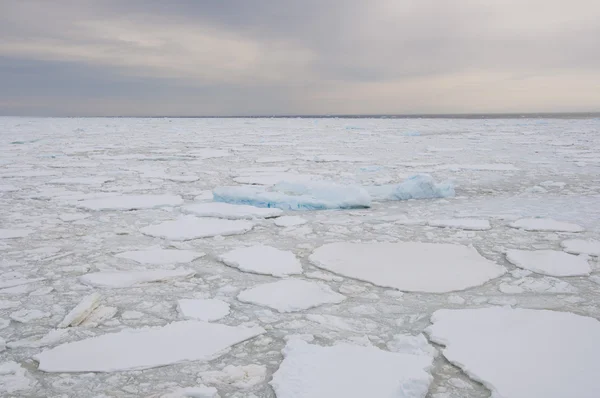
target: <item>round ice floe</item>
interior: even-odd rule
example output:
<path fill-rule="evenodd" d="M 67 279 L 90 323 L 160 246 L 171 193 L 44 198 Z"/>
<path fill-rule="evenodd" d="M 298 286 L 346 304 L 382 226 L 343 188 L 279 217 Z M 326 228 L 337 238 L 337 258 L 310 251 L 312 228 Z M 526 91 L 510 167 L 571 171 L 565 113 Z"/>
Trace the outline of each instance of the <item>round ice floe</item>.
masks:
<path fill-rule="evenodd" d="M 253 223 L 249 221 L 237 220 L 229 220 L 214 218 L 200 218 L 192 216 L 182 216 L 176 220 L 168 221 L 155 225 L 145 227 L 140 230 L 143 234 L 172 240 L 181 241 L 196 239 L 221 235 L 222 236 L 242 234 L 250 231 L 253 227 Z"/>
<path fill-rule="evenodd" d="M 311 345 L 301 340 L 295 339 L 289 341 L 283 351 L 284 359 L 270 382 L 278 398 L 294 398 L 301 397 L 324 398 L 335 397 L 354 398 L 377 397 L 405 397 L 424 398 L 433 379 L 429 372 L 432 364 L 433 356 L 420 353 L 416 354 L 394 353 L 374 347 L 365 347 L 343 343 L 328 347 Z"/>
<path fill-rule="evenodd" d="M 510 249 L 506 253 L 506 257 L 509 262 L 520 268 L 526 269 L 538 273 L 551 276 L 568 276 L 589 275 L 591 268 L 587 256 L 577 256 L 565 253 L 561 251 L 547 250 L 532 250 L 534 251 Z"/>
<path fill-rule="evenodd" d="M 441 219 L 439 220 L 432 220 L 428 222 L 429 226 L 445 228 L 453 228 L 458 229 L 480 231 L 492 229 L 488 220 L 480 219 Z"/>
<path fill-rule="evenodd" d="M 302 267 L 300 262 L 292 252 L 288 251 L 283 251 L 269 246 L 259 245 L 235 249 L 220 256 L 219 260 L 230 266 L 247 272 L 277 276 L 281 277 L 292 274 L 298 274 L 302 273 Z"/>
<path fill-rule="evenodd" d="M 213 217 L 229 219 L 242 219 L 265 218 L 270 218 L 277 217 L 283 213 L 282 209 L 272 208 L 262 208 L 246 205 L 238 205 L 226 203 L 212 202 L 214 203 L 198 203 L 184 206 L 182 209 L 184 212 L 191 213 L 198 216 L 205 217 Z"/>
<path fill-rule="evenodd" d="M 156 265 L 161 265 L 183 263 L 187 263 L 204 256 L 205 253 L 188 250 L 153 249 L 147 249 L 149 250 L 129 251 L 117 254 L 114 256 L 121 258 L 132 260 L 138 263 Z"/>
<path fill-rule="evenodd" d="M 77 207 L 89 210 L 127 210 L 148 209 L 169 206 L 177 206 L 183 203 L 183 199 L 177 195 L 121 195 L 117 196 L 114 196 L 96 199 L 85 200 L 77 203 Z"/>
<path fill-rule="evenodd" d="M 274 222 L 276 226 L 283 227 L 299 226 L 307 223 L 307 220 L 301 217 L 297 216 L 284 216 L 277 218 Z"/>
<path fill-rule="evenodd" d="M 315 250 L 309 259 L 314 265 L 338 274 L 372 283 L 379 286 L 394 288 L 405 291 L 426 292 L 439 293 L 460 290 L 480 285 L 505 273 L 505 268 L 482 257 L 474 248 L 462 245 L 409 242 L 399 243 L 376 243 L 362 244 L 341 242 L 324 245 Z"/>
<path fill-rule="evenodd" d="M 426 330 L 432 341 L 446 346 L 442 354 L 472 378 L 490 389 L 493 397 L 522 398 L 542 397 L 549 398 L 577 397 L 582 398 L 595 398 L 600 396 L 600 385 L 597 381 L 597 375 L 600 370 L 600 344 L 600 324 L 598 320 L 569 313 L 544 310 L 514 309 L 507 307 L 436 311 L 431 318 L 433 325 Z"/>
<path fill-rule="evenodd" d="M 572 239 L 560 242 L 562 247 L 565 252 L 575 254 L 587 254 L 593 256 L 600 256 L 600 241 L 591 240 Z"/>
<path fill-rule="evenodd" d="M 584 228 L 576 224 L 557 221 L 552 219 L 538 218 L 529 218 L 525 219 L 521 219 L 509 224 L 510 227 L 522 229 L 526 231 L 536 231 L 559 232 L 583 232 Z"/>
<path fill-rule="evenodd" d="M 228 315 L 230 311 L 230 307 L 228 303 L 215 299 L 180 299 L 178 302 L 177 308 L 182 317 L 186 319 L 192 319 L 204 321 L 216 321 Z"/>
<path fill-rule="evenodd" d="M 290 312 L 303 310 L 324 304 L 341 303 L 346 297 L 333 291 L 330 287 L 325 284 L 305 281 L 297 279 L 287 279 L 272 283 L 262 284 L 243 291 L 237 297 L 240 301 L 269 307 L 281 312 Z"/>

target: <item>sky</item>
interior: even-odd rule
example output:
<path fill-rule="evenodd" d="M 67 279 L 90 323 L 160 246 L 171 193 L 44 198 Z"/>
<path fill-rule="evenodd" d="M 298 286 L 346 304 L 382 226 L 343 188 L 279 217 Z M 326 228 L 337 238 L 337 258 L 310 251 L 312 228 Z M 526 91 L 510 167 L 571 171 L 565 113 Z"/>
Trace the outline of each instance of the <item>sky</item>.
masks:
<path fill-rule="evenodd" d="M 0 0 L 0 115 L 57 116 L 149 116 L 385 114 L 415 114 L 600 111 L 600 0 L 306 0 L 298 1 L 276 0 Z"/>

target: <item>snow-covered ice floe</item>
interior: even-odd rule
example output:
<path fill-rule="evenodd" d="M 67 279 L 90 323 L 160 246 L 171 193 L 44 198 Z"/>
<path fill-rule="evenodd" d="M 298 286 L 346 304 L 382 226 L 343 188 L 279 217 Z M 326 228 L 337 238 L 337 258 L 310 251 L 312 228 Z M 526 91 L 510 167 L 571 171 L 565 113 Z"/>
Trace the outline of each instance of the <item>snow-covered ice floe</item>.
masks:
<path fill-rule="evenodd" d="M 77 326 L 81 324 L 99 305 L 101 296 L 97 293 L 93 293 L 83 298 L 81 302 L 67 314 L 61 323 L 57 324 L 59 328 L 66 328 L 72 326 Z"/>
<path fill-rule="evenodd" d="M 584 231 L 584 228 L 576 224 L 558 221 L 546 218 L 529 218 L 518 220 L 508 225 L 511 227 L 528 231 L 533 231 L 562 232 L 571 232 L 575 233 Z"/>
<path fill-rule="evenodd" d="M 96 199 L 84 200 L 76 203 L 77 207 L 89 210 L 94 210 L 98 211 L 103 210 L 131 210 L 148 209 L 169 206 L 177 206 L 183 204 L 183 199 L 177 195 L 120 195 Z"/>
<path fill-rule="evenodd" d="M 455 193 L 452 183 L 444 183 L 436 184 L 432 177 L 427 175 L 416 175 L 396 185 L 389 185 L 364 187 L 357 185 L 344 185 L 332 182 L 321 181 L 301 182 L 281 182 L 270 188 L 242 186 L 220 187 L 213 190 L 214 201 L 236 204 L 245 204 L 259 207 L 276 208 L 287 210 L 314 210 L 337 209 L 368 208 L 373 200 L 400 200 L 454 197 Z"/>
<path fill-rule="evenodd" d="M 188 250 L 160 249 L 158 248 L 149 248 L 151 249 L 132 251 L 128 251 L 116 254 L 115 257 L 131 260 L 141 264 L 162 265 L 184 263 L 188 263 L 198 258 L 205 256 L 205 253 Z"/>
<path fill-rule="evenodd" d="M 202 217 L 212 217 L 230 219 L 243 219 L 266 218 L 272 218 L 280 216 L 283 212 L 281 209 L 275 208 L 264 208 L 247 205 L 238 205 L 232 204 L 215 202 L 217 203 L 199 203 L 187 205 L 182 208 L 182 211 Z"/>
<path fill-rule="evenodd" d="M 276 276 L 281 277 L 289 275 L 302 273 L 302 267 L 300 262 L 292 252 L 280 250 L 266 245 L 257 245 L 253 246 L 238 248 L 219 256 L 219 260 L 228 265 L 239 269 L 246 272 Z"/>
<path fill-rule="evenodd" d="M 451 228 L 468 230 L 481 231 L 488 230 L 492 228 L 488 220 L 480 219 L 456 218 L 458 219 L 445 219 L 431 220 L 426 223 L 430 226 L 444 228 Z"/>
<path fill-rule="evenodd" d="M 600 241 L 590 240 L 573 239 L 569 239 L 561 242 L 561 246 L 565 252 L 575 254 L 585 254 L 596 257 L 600 256 Z"/>
<path fill-rule="evenodd" d="M 286 279 L 277 282 L 262 284 L 243 291 L 237 297 L 239 301 L 260 305 L 267 306 L 281 312 L 290 312 L 303 310 L 319 306 L 318 305 L 339 303 L 345 300 L 345 296 L 335 292 L 328 286 L 322 283 L 310 282 L 297 279 Z"/>
<path fill-rule="evenodd" d="M 480 285 L 505 273 L 505 268 L 483 257 L 472 247 L 454 244 L 442 244 L 411 242 L 395 243 L 370 243 L 364 244 L 340 242 L 321 246 L 310 255 L 309 260 L 316 266 L 341 275 L 369 282 L 379 286 L 394 288 L 405 291 L 440 293 L 461 290 Z"/>
<path fill-rule="evenodd" d="M 480 382 L 492 392 L 492 397 L 521 398 L 543 397 L 548 398 L 576 397 L 581 398 L 596 398 L 600 396 L 600 385 L 597 381 L 597 376 L 600 371 L 600 343 L 600 322 L 594 318 L 581 316 L 570 313 L 544 310 L 513 309 L 505 306 L 479 309 L 437 310 L 431 318 L 433 324 L 425 330 L 433 342 L 444 345 L 443 355 L 473 379 Z"/>
<path fill-rule="evenodd" d="M 586 255 L 578 256 L 559 251 L 551 250 L 521 250 L 511 249 L 506 252 L 506 259 L 516 266 L 525 269 L 541 274 L 552 276 L 578 276 L 589 275 L 591 271 L 591 266 Z"/>
<path fill-rule="evenodd" d="M 143 234 L 156 237 L 178 241 L 183 241 L 222 235 L 223 236 L 242 234 L 251 230 L 254 225 L 252 222 L 243 220 L 231 220 L 214 218 L 189 216 L 182 216 L 175 220 L 168 221 L 158 224 L 145 227 L 140 230 Z"/>
<path fill-rule="evenodd" d="M 278 398 L 323 398 L 342 397 L 346 398 L 389 397 L 424 398 L 433 379 L 429 371 L 432 365 L 433 356 L 388 352 L 375 347 L 365 347 L 343 343 L 328 347 L 312 345 L 300 340 L 290 340 L 283 350 L 284 359 L 270 382 Z"/>
<path fill-rule="evenodd" d="M 281 216 L 283 217 L 278 217 L 274 222 L 275 225 L 281 227 L 290 227 L 303 225 L 309 222 L 305 219 L 301 217 L 297 216 Z"/>
<path fill-rule="evenodd" d="M 0 239 L 7 239 L 22 238 L 27 236 L 34 232 L 33 230 L 29 229 L 6 229 L 0 228 Z"/>
<path fill-rule="evenodd" d="M 39 362 L 39 369 L 46 372 L 108 372 L 147 369 L 187 361 L 206 361 L 220 356 L 226 348 L 264 333 L 264 329 L 257 327 L 250 328 L 229 326 L 198 321 L 178 321 L 162 327 L 127 330 L 90 338 L 75 342 L 63 344 L 34 356 L 35 360 Z"/>
<path fill-rule="evenodd" d="M 118 271 L 110 272 L 110 271 L 91 273 L 84 275 L 79 278 L 81 282 L 87 285 L 99 287 L 116 288 L 123 288 L 145 283 L 157 282 L 178 279 L 184 279 L 193 276 L 196 272 L 192 270 L 184 269 L 179 269 L 175 270 L 156 270 L 134 271 Z"/>
<path fill-rule="evenodd" d="M 230 305 L 223 301 L 216 299 L 180 299 L 178 301 L 177 308 L 182 317 L 186 319 L 192 319 L 209 322 L 221 319 L 229 314 L 230 310 Z"/>

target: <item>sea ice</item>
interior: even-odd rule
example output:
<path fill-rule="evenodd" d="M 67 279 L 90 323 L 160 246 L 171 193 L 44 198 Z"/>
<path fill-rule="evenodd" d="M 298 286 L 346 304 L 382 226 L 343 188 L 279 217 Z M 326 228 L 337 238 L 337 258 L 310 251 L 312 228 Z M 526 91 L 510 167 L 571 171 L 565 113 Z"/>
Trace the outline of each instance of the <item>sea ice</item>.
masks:
<path fill-rule="evenodd" d="M 277 217 L 283 213 L 282 209 L 272 208 L 263 208 L 247 205 L 240 205 L 225 203 L 214 202 L 212 203 L 199 203 L 183 206 L 182 211 L 202 217 L 212 217 L 230 219 L 234 220 L 239 219 L 270 218 Z"/>
<path fill-rule="evenodd" d="M 97 293 L 93 293 L 83 298 L 81 302 L 66 315 L 62 322 L 58 324 L 57 328 L 64 328 L 72 326 L 77 326 L 83 322 L 99 305 L 100 300 L 101 296 Z"/>
<path fill-rule="evenodd" d="M 202 372 L 199 375 L 203 383 L 221 385 L 228 385 L 238 389 L 248 389 L 264 381 L 266 377 L 266 367 L 263 365 L 249 364 L 251 365 L 239 366 L 228 365 L 221 371 L 214 371 Z"/>
<path fill-rule="evenodd" d="M 347 185 L 325 182 L 296 183 L 284 182 L 276 185 L 270 189 L 259 187 L 237 186 L 216 188 L 213 192 L 214 200 L 220 202 L 251 205 L 266 208 L 277 208 L 287 210 L 312 210 L 361 208 L 370 207 L 371 199 L 367 191 L 359 186 Z"/>
<path fill-rule="evenodd" d="M 161 238 L 179 241 L 183 241 L 209 237 L 218 236 L 236 235 L 245 233 L 251 230 L 254 226 L 252 222 L 243 220 L 228 220 L 213 218 L 201 218 L 193 216 L 182 216 L 177 219 L 172 221 L 168 221 L 155 225 L 145 227 L 140 230 L 143 234 Z"/>
<path fill-rule="evenodd" d="M 50 184 L 63 185 L 101 185 L 107 182 L 114 181 L 114 178 L 106 177 L 97 177 L 89 176 L 87 177 L 65 177 L 49 181 Z"/>
<path fill-rule="evenodd" d="M 22 323 L 26 323 L 40 319 L 47 318 L 51 316 L 51 314 L 37 309 L 23 309 L 14 312 L 10 314 L 10 318 L 15 321 Z"/>
<path fill-rule="evenodd" d="M 302 267 L 300 262 L 292 252 L 280 250 L 269 246 L 261 245 L 238 248 L 219 256 L 219 260 L 228 265 L 239 269 L 246 272 L 270 275 L 281 277 L 293 274 L 302 274 Z"/>
<path fill-rule="evenodd" d="M 480 219 L 459 219 L 446 219 L 432 220 L 428 222 L 428 226 L 447 228 L 452 228 L 468 230 L 480 231 L 492 229 L 488 220 Z"/>
<path fill-rule="evenodd" d="M 283 181 L 295 183 L 307 183 L 317 178 L 316 176 L 312 175 L 299 174 L 291 172 L 259 172 L 257 173 L 250 173 L 233 178 L 233 181 L 242 184 L 244 184 L 271 186 L 279 183 Z"/>
<path fill-rule="evenodd" d="M 200 385 L 195 387 L 180 388 L 176 390 L 166 394 L 161 395 L 160 398 L 219 398 L 218 390 L 213 387 L 208 387 L 204 385 Z"/>
<path fill-rule="evenodd" d="M 453 184 L 449 182 L 436 183 L 431 175 L 418 174 L 410 177 L 398 184 L 393 185 L 367 186 L 367 190 L 374 200 L 393 200 L 425 199 L 455 197 L 455 192 Z"/>
<path fill-rule="evenodd" d="M 365 347 L 343 343 L 328 347 L 312 345 L 300 340 L 290 340 L 283 350 L 284 359 L 270 382 L 278 398 L 321 398 L 342 397 L 346 398 L 385 397 L 424 398 L 433 379 L 429 372 L 432 365 L 432 355 L 418 355 L 388 352 L 375 347 Z"/>
<path fill-rule="evenodd" d="M 315 307 L 320 305 L 338 303 L 342 302 L 346 297 L 333 291 L 330 287 L 324 284 L 295 279 L 286 279 L 280 281 L 258 285 L 249 289 L 242 291 L 237 297 L 239 301 L 260 305 L 267 306 L 281 312 L 291 312 L 303 310 Z"/>
<path fill-rule="evenodd" d="M 440 165 L 435 168 L 441 170 L 448 170 L 457 171 L 461 170 L 484 171 L 516 171 L 520 170 L 512 164 L 496 163 L 489 164 L 452 164 Z"/>
<path fill-rule="evenodd" d="M 81 201 L 76 203 L 77 207 L 89 210 L 94 210 L 98 211 L 105 210 L 129 210 L 148 209 L 169 206 L 177 206 L 183 204 L 183 199 L 177 195 L 121 195 Z"/>
<path fill-rule="evenodd" d="M 579 398 L 595 398 L 600 396 L 600 386 L 596 379 L 600 366 L 598 359 L 600 355 L 600 322 L 596 319 L 565 312 L 558 312 L 545 310 L 513 309 L 509 307 L 494 307 L 478 309 L 438 310 L 431 317 L 432 325 L 426 329 L 432 341 L 445 346 L 443 353 L 446 358 L 464 371 L 468 376 L 481 383 L 492 391 L 492 397 L 521 398 L 543 397 L 548 398 L 561 398 L 575 396 Z"/>
<path fill-rule="evenodd" d="M 157 270 L 135 271 L 125 271 L 103 272 L 91 273 L 84 275 L 79 278 L 81 282 L 87 285 L 99 287 L 116 288 L 123 288 L 145 283 L 158 282 L 176 279 L 181 279 L 188 278 L 194 275 L 196 271 L 184 269 L 178 269 L 176 270 Z"/>
<path fill-rule="evenodd" d="M 511 249 L 506 251 L 506 257 L 509 262 L 520 268 L 526 269 L 540 274 L 559 277 L 589 275 L 591 271 L 591 267 L 589 263 L 587 255 L 577 256 L 560 251 L 548 250 L 519 250 Z"/>
<path fill-rule="evenodd" d="M 556 278 L 550 277 L 532 278 L 534 277 L 524 277 L 513 281 L 500 283 L 498 288 L 502 293 L 509 294 L 534 293 L 539 294 L 573 294 L 579 291 L 569 283 Z"/>
<path fill-rule="evenodd" d="M 289 227 L 302 225 L 307 223 L 307 220 L 301 217 L 297 216 L 281 216 L 283 217 L 278 217 L 274 222 L 276 226 L 283 227 Z"/>
<path fill-rule="evenodd" d="M 187 361 L 205 361 L 213 359 L 223 354 L 226 348 L 264 333 L 264 329 L 257 327 L 252 328 L 236 327 L 198 321 L 182 321 L 171 323 L 163 327 L 126 330 L 115 333 L 107 334 L 61 345 L 36 355 L 34 359 L 39 362 L 39 370 L 47 372 L 108 372 L 147 369 Z"/>
<path fill-rule="evenodd" d="M 598 257 L 600 254 L 600 241 L 575 239 L 569 239 L 561 242 L 561 246 L 565 252 L 575 254 L 585 254 Z"/>
<path fill-rule="evenodd" d="M 10 342 L 6 345 L 11 349 L 24 347 L 31 348 L 38 348 L 57 343 L 68 335 L 68 330 L 60 329 L 56 329 L 50 331 L 45 335 L 41 337 L 31 337 L 24 339 Z"/>
<path fill-rule="evenodd" d="M 0 229 L 0 239 L 9 239 L 26 237 L 35 231 L 28 229 Z"/>
<path fill-rule="evenodd" d="M 552 219 L 542 218 L 527 218 L 525 219 L 520 219 L 508 225 L 511 227 L 521 229 L 527 231 L 560 232 L 583 232 L 584 228 L 576 224 L 557 221 Z"/>
<path fill-rule="evenodd" d="M 205 256 L 205 253 L 188 250 L 180 250 L 166 249 L 150 248 L 150 249 L 134 251 L 129 251 L 116 254 L 115 256 L 121 258 L 132 260 L 138 263 L 154 265 L 164 265 L 171 264 L 188 263 L 198 258 Z"/>
<path fill-rule="evenodd" d="M 440 293 L 461 290 L 480 285 L 505 273 L 505 268 L 484 258 L 472 247 L 453 244 L 442 244 L 411 242 L 393 243 L 376 243 L 362 244 L 341 242 L 324 245 L 314 251 L 308 258 L 314 265 L 341 275 L 369 282 L 379 286 L 394 288 L 405 291 Z"/>
<path fill-rule="evenodd" d="M 4 277 L 6 278 L 0 279 L 0 289 L 8 288 L 18 286 L 24 285 L 28 284 L 45 280 L 45 278 L 32 278 L 28 279 L 24 278 L 8 278 Z"/>
<path fill-rule="evenodd" d="M 0 393 L 5 393 L 12 394 L 18 391 L 29 390 L 36 382 L 29 378 L 26 369 L 17 363 L 12 361 L 0 363 Z M 22 396 L 20 394 L 12 396 Z"/>
<path fill-rule="evenodd" d="M 221 319 L 229 314 L 230 310 L 229 304 L 223 301 L 215 299 L 180 299 L 178 302 L 177 309 L 184 319 L 191 319 L 210 322 Z"/>

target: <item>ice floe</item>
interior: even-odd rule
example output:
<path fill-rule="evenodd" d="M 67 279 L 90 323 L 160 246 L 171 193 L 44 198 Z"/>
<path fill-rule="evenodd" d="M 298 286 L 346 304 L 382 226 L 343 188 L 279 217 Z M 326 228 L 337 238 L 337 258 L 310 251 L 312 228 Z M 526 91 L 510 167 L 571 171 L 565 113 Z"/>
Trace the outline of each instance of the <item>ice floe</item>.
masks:
<path fill-rule="evenodd" d="M 196 271 L 185 269 L 178 269 L 176 270 L 156 270 L 134 271 L 116 271 L 112 272 L 108 271 L 85 274 L 79 278 L 81 282 L 87 285 L 99 287 L 116 288 L 123 288 L 145 283 L 166 281 L 176 279 L 183 279 L 188 278 L 194 275 Z"/>
<path fill-rule="evenodd" d="M 571 239 L 569 240 L 561 241 L 561 246 L 565 252 L 575 254 L 585 254 L 596 257 L 600 256 L 600 241 L 593 240 Z"/>
<path fill-rule="evenodd" d="M 217 203 L 199 203 L 187 205 L 182 207 L 182 211 L 202 217 L 212 217 L 230 219 L 234 220 L 239 219 L 271 218 L 280 216 L 283 212 L 281 209 L 275 208 L 263 208 L 247 205 L 240 205 L 215 202 Z"/>
<path fill-rule="evenodd" d="M 101 296 L 97 293 L 93 293 L 83 298 L 81 302 L 67 314 L 63 320 L 59 323 L 57 327 L 62 328 L 73 326 L 77 326 L 81 324 L 99 305 Z"/>
<path fill-rule="evenodd" d="M 206 361 L 222 355 L 226 348 L 264 333 L 264 329 L 257 327 L 250 328 L 229 326 L 198 321 L 182 321 L 171 323 L 163 327 L 128 330 L 103 335 L 60 345 L 37 355 L 33 358 L 39 362 L 39 370 L 47 372 L 108 372 L 147 369 L 187 361 Z"/>
<path fill-rule="evenodd" d="M 240 390 L 248 389 L 264 381 L 266 377 L 267 368 L 263 365 L 251 364 L 250 365 L 238 366 L 228 365 L 220 371 L 209 371 L 200 373 L 199 375 L 203 383 L 214 385 L 230 386 Z"/>
<path fill-rule="evenodd" d="M 206 253 L 189 250 L 179 250 L 169 249 L 149 248 L 151 249 L 132 251 L 128 251 L 116 254 L 115 257 L 131 260 L 141 264 L 160 265 L 188 263 L 198 258 L 204 257 Z"/>
<path fill-rule="evenodd" d="M 558 221 L 546 218 L 527 218 L 518 220 L 510 224 L 511 227 L 528 231 L 537 231 L 560 232 L 571 232 L 575 233 L 584 231 L 584 228 L 576 224 Z"/>
<path fill-rule="evenodd" d="M 76 206 L 83 209 L 99 211 L 104 210 L 130 210 L 149 209 L 170 206 L 177 206 L 183 204 L 183 199 L 177 195 L 121 195 L 117 196 L 111 196 L 103 198 L 84 200 L 76 203 Z"/>
<path fill-rule="evenodd" d="M 237 297 L 240 301 L 269 307 L 281 312 L 291 312 L 303 310 L 325 304 L 341 303 L 346 297 L 333 291 L 330 287 L 322 283 L 310 282 L 297 279 L 286 279 L 280 281 L 258 285 L 249 289 L 242 291 Z"/>
<path fill-rule="evenodd" d="M 17 363 L 12 361 L 0 363 L 0 392 L 11 394 L 31 389 L 36 383 L 34 379 L 28 374 L 27 370 Z M 12 395 L 15 396 L 23 396 L 19 393 L 18 395 Z"/>
<path fill-rule="evenodd" d="M 520 268 L 526 269 L 537 273 L 552 276 L 575 276 L 590 275 L 591 268 L 586 255 L 578 256 L 559 251 L 551 250 L 521 250 L 511 249 L 506 251 L 506 257 L 509 262 Z"/>
<path fill-rule="evenodd" d="M 267 245 L 256 245 L 254 246 L 238 248 L 219 256 L 219 260 L 228 265 L 239 269 L 246 272 L 270 275 L 281 277 L 293 274 L 298 274 L 302 273 L 302 267 L 300 262 L 292 252 L 280 250 Z"/>
<path fill-rule="evenodd" d="M 505 273 L 505 268 L 482 257 L 474 248 L 461 245 L 411 242 L 395 243 L 380 243 L 362 244 L 341 242 L 324 245 L 314 251 L 308 258 L 314 265 L 341 275 L 373 283 L 378 286 L 394 288 L 405 291 L 440 293 L 461 290 L 480 285 Z"/>
<path fill-rule="evenodd" d="M 254 225 L 252 222 L 243 220 L 230 220 L 205 217 L 201 218 L 193 216 L 182 216 L 175 220 L 168 221 L 158 224 L 145 227 L 140 230 L 143 234 L 156 237 L 178 241 L 183 241 L 222 235 L 223 236 L 243 234 L 251 230 Z"/>
<path fill-rule="evenodd" d="M 29 229 L 0 229 L 0 239 L 7 239 L 22 238 L 27 236 L 34 232 L 33 230 Z"/>
<path fill-rule="evenodd" d="M 462 229 L 467 230 L 482 231 L 491 229 L 491 226 L 488 220 L 480 219 L 446 219 L 430 220 L 427 224 L 434 227 L 449 228 Z"/>
<path fill-rule="evenodd" d="M 221 319 L 229 314 L 230 310 L 230 305 L 223 301 L 215 299 L 179 299 L 177 306 L 178 311 L 184 319 L 191 319 L 210 322 Z"/>
<path fill-rule="evenodd" d="M 544 310 L 512 309 L 507 306 L 480 309 L 438 310 L 431 316 L 432 325 L 426 329 L 432 341 L 445 346 L 442 352 L 446 358 L 460 368 L 470 377 L 486 386 L 492 393 L 492 397 L 521 398 L 541 397 L 548 398 L 560 398 L 574 396 L 581 398 L 594 398 L 600 396 L 600 385 L 595 381 L 600 368 L 598 360 L 600 353 L 600 322 L 593 318 L 581 316 L 570 313 Z"/>
<path fill-rule="evenodd" d="M 108 177 L 99 177 L 90 176 L 86 177 L 65 177 L 56 179 L 49 181 L 50 184 L 63 185 L 101 185 L 107 182 L 114 181 L 114 178 Z"/>
<path fill-rule="evenodd" d="M 502 293 L 509 294 L 533 293 L 540 294 L 572 294 L 577 293 L 577 289 L 566 281 L 551 277 L 545 277 L 535 278 L 526 276 L 510 282 L 503 282 L 499 284 L 498 288 Z"/>
<path fill-rule="evenodd" d="M 278 398 L 295 398 L 302 397 L 321 398 L 342 397 L 346 398 L 383 397 L 398 397 L 425 398 L 433 378 L 428 371 L 432 365 L 432 356 L 388 352 L 375 347 L 365 347 L 343 343 L 328 347 L 312 345 L 300 340 L 290 340 L 283 350 L 284 359 L 270 382 Z"/>
<path fill-rule="evenodd" d="M 398 200 L 421 199 L 446 198 L 455 196 L 454 185 L 450 182 L 436 183 L 431 175 L 418 174 L 410 177 L 398 184 L 365 187 L 374 200 Z"/>
<path fill-rule="evenodd" d="M 276 226 L 283 227 L 290 227 L 302 225 L 306 224 L 308 221 L 305 219 L 301 217 L 297 216 L 281 216 L 283 217 L 278 217 L 274 222 Z"/>

